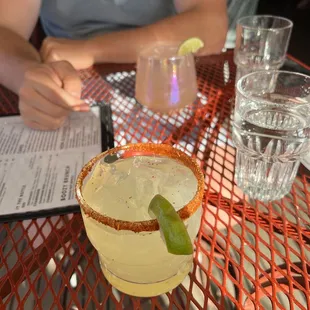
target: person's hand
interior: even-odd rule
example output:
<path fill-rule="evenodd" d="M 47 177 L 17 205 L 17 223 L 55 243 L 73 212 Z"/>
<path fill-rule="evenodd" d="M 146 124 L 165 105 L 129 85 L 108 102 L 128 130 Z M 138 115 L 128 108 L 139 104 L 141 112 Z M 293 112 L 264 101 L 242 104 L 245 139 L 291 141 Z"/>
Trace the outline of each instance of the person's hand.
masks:
<path fill-rule="evenodd" d="M 71 111 L 89 111 L 89 106 L 80 99 L 81 93 L 81 81 L 75 69 L 67 62 L 61 61 L 47 64 L 39 64 L 29 68 L 26 72 L 23 83 L 19 91 L 19 109 L 23 120 L 26 125 L 34 129 L 45 130 L 54 130 L 62 126 Z"/>
<path fill-rule="evenodd" d="M 84 69 L 89 67 L 94 64 L 94 60 L 89 49 L 87 47 L 87 40 L 73 40 L 60 38 L 47 37 L 43 42 L 40 52 L 42 60 L 46 63 L 63 60 L 71 63 L 75 69 Z"/>

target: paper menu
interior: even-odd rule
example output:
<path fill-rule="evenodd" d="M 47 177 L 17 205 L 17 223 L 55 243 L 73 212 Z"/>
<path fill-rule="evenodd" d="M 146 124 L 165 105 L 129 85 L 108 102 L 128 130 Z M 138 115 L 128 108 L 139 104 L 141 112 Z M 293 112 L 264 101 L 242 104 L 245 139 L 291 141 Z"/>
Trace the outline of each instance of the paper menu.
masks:
<path fill-rule="evenodd" d="M 99 108 L 94 108 L 89 112 L 83 113 L 73 112 L 65 125 L 57 131 L 39 131 L 30 129 L 25 126 L 19 116 L 0 117 L 0 217 L 21 213 L 44 211 L 78 204 L 74 195 L 74 189 L 76 178 L 84 164 L 90 159 L 102 151 L 101 138 L 101 124 Z"/>

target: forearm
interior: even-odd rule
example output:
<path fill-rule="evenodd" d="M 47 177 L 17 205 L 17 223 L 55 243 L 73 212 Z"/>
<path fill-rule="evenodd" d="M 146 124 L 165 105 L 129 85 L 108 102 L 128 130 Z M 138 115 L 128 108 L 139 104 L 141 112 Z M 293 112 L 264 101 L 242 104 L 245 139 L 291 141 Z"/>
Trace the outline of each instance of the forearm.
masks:
<path fill-rule="evenodd" d="M 2 84 L 14 92 L 18 93 L 24 78 L 25 71 L 30 67 L 41 62 L 39 54 L 37 50 L 28 42 L 23 38 L 10 30 L 0 26 L 0 84 Z"/>
<path fill-rule="evenodd" d="M 151 25 L 131 30 L 111 33 L 93 38 L 88 41 L 87 47 L 94 56 L 94 63 L 111 62 L 135 62 L 140 51 L 144 48 L 155 43 L 159 44 L 163 42 L 173 42 L 177 44 L 190 37 L 200 37 L 205 43 L 205 47 L 199 54 L 204 55 L 219 53 L 224 46 L 227 30 L 227 21 L 226 10 L 211 7 L 203 11 L 194 9 L 172 17 L 163 20 Z"/>

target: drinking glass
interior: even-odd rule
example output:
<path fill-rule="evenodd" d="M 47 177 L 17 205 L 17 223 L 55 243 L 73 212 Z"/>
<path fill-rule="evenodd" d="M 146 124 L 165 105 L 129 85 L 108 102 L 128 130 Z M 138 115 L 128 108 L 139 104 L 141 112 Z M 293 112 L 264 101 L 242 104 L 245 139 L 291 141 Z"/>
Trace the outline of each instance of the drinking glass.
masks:
<path fill-rule="evenodd" d="M 139 103 L 147 107 L 155 112 L 165 113 L 182 108 L 194 102 L 197 94 L 197 82 L 194 58 L 192 54 L 181 56 L 177 56 L 177 46 L 171 45 L 162 45 L 149 48 L 145 50 L 140 54 L 137 62 L 136 85 L 136 98 Z"/>
<path fill-rule="evenodd" d="M 233 141 L 237 150 L 235 173 L 235 180 L 237 184 L 249 197 L 263 201 L 270 201 L 280 199 L 289 192 L 297 172 L 301 160 L 310 150 L 309 138 L 310 134 L 310 77 L 302 74 L 284 71 L 258 71 L 244 76 L 237 82 L 236 91 L 236 103 L 233 122 Z"/>
<path fill-rule="evenodd" d="M 107 151 L 90 160 L 80 172 L 76 185 L 76 195 L 80 205 L 87 236 L 98 252 L 101 268 L 105 277 L 114 287 L 123 292 L 133 296 L 146 297 L 162 294 L 174 288 L 181 283 L 192 267 L 193 255 L 174 255 L 169 253 L 159 231 L 157 219 L 142 220 L 144 212 L 148 212 L 149 198 L 153 189 L 162 187 L 166 197 L 170 197 L 171 202 L 186 225 L 190 238 L 193 243 L 199 229 L 201 217 L 201 205 L 204 188 L 204 178 L 199 167 L 195 161 L 184 153 L 168 145 L 150 144 L 132 144 L 115 148 Z M 94 192 L 87 194 L 88 181 L 94 182 L 93 175 L 100 177 L 99 184 L 95 185 Z M 136 176 L 125 188 L 121 189 L 121 183 L 131 174 Z M 105 195 L 95 194 L 101 186 L 109 187 Z M 182 188 L 183 181 L 187 184 L 186 188 L 175 190 L 172 184 L 179 183 Z M 148 170 L 143 159 L 149 160 L 152 159 L 152 167 Z M 125 164 L 128 159 L 133 160 L 133 165 Z M 180 165 L 178 169 L 173 168 L 176 162 Z M 122 208 L 125 202 L 127 207 Z"/>
<path fill-rule="evenodd" d="M 236 36 L 236 44 L 234 56 L 234 61 L 237 67 L 236 82 L 243 76 L 251 72 L 261 70 L 275 70 L 280 68 L 284 63 L 293 25 L 292 21 L 282 17 L 262 15 L 261 15 L 243 17 L 237 21 Z"/>

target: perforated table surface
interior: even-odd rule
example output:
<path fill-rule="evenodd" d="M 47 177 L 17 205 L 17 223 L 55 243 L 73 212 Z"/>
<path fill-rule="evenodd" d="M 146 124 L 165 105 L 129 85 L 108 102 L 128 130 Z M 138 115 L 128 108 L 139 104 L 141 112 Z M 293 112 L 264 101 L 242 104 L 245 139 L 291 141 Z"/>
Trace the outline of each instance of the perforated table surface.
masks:
<path fill-rule="evenodd" d="M 140 142 L 168 143 L 196 158 L 205 174 L 205 191 L 201 227 L 195 243 L 194 266 L 192 271 L 180 286 L 168 293 L 157 297 L 140 299 L 122 294 L 110 286 L 101 273 L 96 252 L 86 237 L 80 214 L 58 216 L 0 224 L 0 303 L 1 309 L 235 309 L 310 309 L 310 206 L 310 172 L 301 166 L 290 194 L 281 200 L 266 204 L 248 199 L 234 183 L 235 150 L 232 143 L 230 117 L 234 102 L 235 69 L 231 50 L 220 55 L 197 60 L 197 70 L 199 91 L 195 102 L 184 110 L 163 116 L 156 114 L 136 103 L 134 96 L 135 70 L 131 65 L 104 65 L 80 72 L 84 87 L 83 94 L 85 100 L 111 106 L 115 145 Z M 17 112 L 17 97 L 3 88 L 0 93 L 0 114 L 7 115 Z"/>

